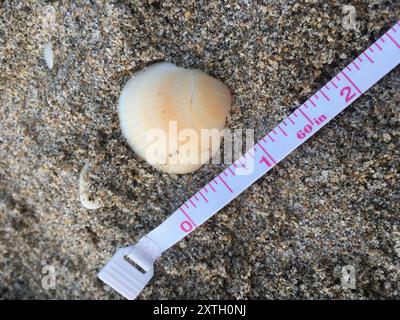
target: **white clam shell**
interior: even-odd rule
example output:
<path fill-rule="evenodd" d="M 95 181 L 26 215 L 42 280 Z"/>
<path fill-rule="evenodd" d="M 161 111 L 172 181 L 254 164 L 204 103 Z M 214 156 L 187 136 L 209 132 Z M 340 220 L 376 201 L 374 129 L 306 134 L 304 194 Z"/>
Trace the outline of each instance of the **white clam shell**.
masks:
<path fill-rule="evenodd" d="M 135 153 L 158 169 L 167 172 L 179 174 L 188 173 L 196 170 L 209 159 L 212 154 L 219 150 L 221 136 L 231 104 L 231 95 L 229 89 L 220 81 L 199 70 L 181 68 L 169 63 L 157 63 L 137 73 L 126 83 L 121 93 L 119 101 L 119 114 L 122 133 Z M 207 138 L 207 130 L 213 129 L 214 140 Z"/>

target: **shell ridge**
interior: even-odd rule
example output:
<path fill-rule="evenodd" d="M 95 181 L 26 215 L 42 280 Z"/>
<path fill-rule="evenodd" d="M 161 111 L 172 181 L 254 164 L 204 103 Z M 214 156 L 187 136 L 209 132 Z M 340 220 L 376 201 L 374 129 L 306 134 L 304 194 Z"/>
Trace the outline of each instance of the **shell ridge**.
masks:
<path fill-rule="evenodd" d="M 194 85 L 195 87 L 194 82 L 195 82 L 194 79 L 194 73 L 191 74 L 192 77 L 191 92 L 189 104 L 189 114 L 191 114 L 192 110 L 194 94 Z"/>

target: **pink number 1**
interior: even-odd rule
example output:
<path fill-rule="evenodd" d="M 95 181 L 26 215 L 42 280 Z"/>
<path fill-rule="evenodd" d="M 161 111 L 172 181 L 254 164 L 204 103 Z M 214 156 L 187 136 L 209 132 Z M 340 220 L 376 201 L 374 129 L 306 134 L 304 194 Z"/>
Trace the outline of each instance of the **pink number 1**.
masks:
<path fill-rule="evenodd" d="M 271 167 L 271 165 L 269 161 L 267 160 L 265 156 L 262 156 L 262 157 L 259 162 L 260 163 L 264 163 L 268 166 Z"/>

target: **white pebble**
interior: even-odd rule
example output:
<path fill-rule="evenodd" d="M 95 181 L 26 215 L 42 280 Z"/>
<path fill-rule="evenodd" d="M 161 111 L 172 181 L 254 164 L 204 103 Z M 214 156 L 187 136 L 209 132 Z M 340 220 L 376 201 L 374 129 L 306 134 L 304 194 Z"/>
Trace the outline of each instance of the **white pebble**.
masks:
<path fill-rule="evenodd" d="M 49 42 L 45 45 L 44 50 L 44 58 L 46 62 L 47 67 L 51 70 L 53 68 L 54 64 L 54 57 L 52 48 L 52 44 L 53 43 Z"/>

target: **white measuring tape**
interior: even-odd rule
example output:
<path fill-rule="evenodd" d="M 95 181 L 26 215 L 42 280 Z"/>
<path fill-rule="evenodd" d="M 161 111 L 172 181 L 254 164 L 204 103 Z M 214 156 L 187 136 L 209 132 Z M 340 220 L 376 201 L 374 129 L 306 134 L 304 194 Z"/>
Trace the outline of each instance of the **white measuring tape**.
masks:
<path fill-rule="evenodd" d="M 308 139 L 400 63 L 400 21 L 354 60 L 295 111 L 258 142 L 239 159 L 227 168 L 189 199 L 160 225 L 139 240 L 137 244 L 120 249 L 99 273 L 99 278 L 128 299 L 134 299 L 141 291 L 153 276 L 154 270 L 153 266 L 156 259 L 165 251 L 190 233 L 221 209 L 247 188 Z M 135 267 L 132 262 L 136 263 L 144 272 Z M 242 173 L 248 168 L 247 174 Z"/>

